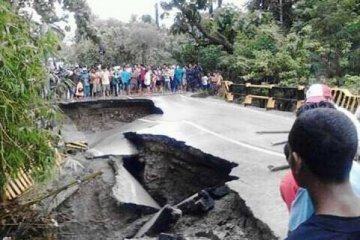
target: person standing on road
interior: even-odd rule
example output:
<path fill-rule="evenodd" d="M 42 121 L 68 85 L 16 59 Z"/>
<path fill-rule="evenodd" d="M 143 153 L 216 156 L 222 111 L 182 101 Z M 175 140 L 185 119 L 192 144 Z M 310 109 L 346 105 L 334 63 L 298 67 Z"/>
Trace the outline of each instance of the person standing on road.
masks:
<path fill-rule="evenodd" d="M 139 67 L 135 65 L 132 73 L 132 78 L 131 82 L 132 80 L 133 91 L 139 93 L 139 81 L 140 73 L 140 69 Z"/>
<path fill-rule="evenodd" d="M 209 77 L 206 75 L 204 75 L 201 80 L 202 82 L 202 90 L 205 91 L 208 89 L 208 85 Z"/>
<path fill-rule="evenodd" d="M 302 188 L 299 188 L 291 172 L 290 172 L 282 178 L 280 186 L 280 193 L 290 212 L 289 231 L 294 231 L 302 223 L 312 216 L 314 212 L 314 206 L 307 190 Z M 337 106 L 332 101 L 331 89 L 327 86 L 322 84 L 312 84 L 306 93 L 306 98 L 305 103 L 297 112 L 297 116 L 301 116 L 305 112 L 317 108 L 328 108 L 335 109 L 345 114 L 352 122 L 356 127 L 358 136 L 360 136 L 360 124 L 357 120 L 354 115 L 344 109 Z M 360 198 L 360 165 L 354 161 L 350 173 L 350 182 L 353 190 Z M 288 159 L 289 154 L 285 151 L 286 158 Z M 360 149 L 359 147 L 357 154 L 358 156 L 360 153 Z M 360 146 L 360 141 L 358 145 Z"/>
<path fill-rule="evenodd" d="M 121 77 L 122 83 L 124 87 L 124 89 L 127 95 L 130 95 L 130 83 L 131 75 L 129 71 L 127 71 L 125 66 L 124 65 L 123 70 L 121 74 Z"/>
<path fill-rule="evenodd" d="M 91 95 L 90 88 L 90 76 L 87 69 L 85 68 L 83 68 L 83 70 L 80 76 L 80 80 L 82 81 L 84 88 L 84 97 L 89 97 Z"/>
<path fill-rule="evenodd" d="M 100 91 L 100 80 L 98 76 L 97 72 L 95 68 L 94 67 L 91 71 L 90 78 L 91 78 L 91 82 L 93 86 L 92 89 L 92 93 L 91 93 L 93 97 L 98 97 L 98 95 Z"/>
<path fill-rule="evenodd" d="M 175 80 L 176 88 L 175 86 L 175 91 L 181 90 L 183 76 L 184 72 L 182 67 L 179 64 L 176 68 L 175 73 L 175 77 L 174 75 Z"/>
<path fill-rule="evenodd" d="M 107 68 L 104 68 L 102 74 L 102 82 L 103 92 L 103 96 L 109 96 L 110 94 L 110 82 L 111 74 L 109 70 L 111 69 Z"/>
<path fill-rule="evenodd" d="M 307 189 L 314 203 L 315 214 L 303 223 L 295 230 L 290 233 L 287 240 L 325 240 L 329 239 L 346 240 L 355 240 L 360 239 L 360 198 L 355 195 L 349 180 L 354 157 L 357 151 L 358 141 L 357 130 L 351 120 L 344 114 L 334 109 L 322 108 L 317 108 L 305 112 L 297 118 L 291 130 L 288 138 L 289 164 L 294 177 L 298 185 L 303 188 Z"/>
<path fill-rule="evenodd" d="M 148 67 L 144 77 L 144 84 L 146 89 L 146 93 L 149 94 L 150 94 L 150 89 L 152 78 L 152 71 L 150 67 Z"/>
<path fill-rule="evenodd" d="M 141 94 L 143 90 L 143 88 L 147 88 L 146 87 L 144 83 L 146 71 L 146 67 L 143 65 L 141 65 L 140 70 L 140 74 L 139 79 L 140 77 L 139 88 Z"/>
<path fill-rule="evenodd" d="M 111 82 L 111 92 L 114 96 L 118 96 L 119 92 L 120 73 L 118 68 L 114 68 L 113 70 L 113 74 Z"/>
<path fill-rule="evenodd" d="M 171 91 L 171 73 L 170 69 L 166 66 L 164 70 L 163 77 L 164 75 L 165 88 L 164 86 L 165 91 Z"/>

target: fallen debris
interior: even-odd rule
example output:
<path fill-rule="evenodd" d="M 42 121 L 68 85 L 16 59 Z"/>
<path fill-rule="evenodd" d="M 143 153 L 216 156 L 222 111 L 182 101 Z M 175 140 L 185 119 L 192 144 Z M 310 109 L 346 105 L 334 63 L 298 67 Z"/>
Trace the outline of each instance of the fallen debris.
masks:
<path fill-rule="evenodd" d="M 277 146 L 286 144 L 288 141 L 286 140 L 287 141 L 273 142 L 270 144 L 273 146 Z"/>
<path fill-rule="evenodd" d="M 202 214 L 207 212 L 213 208 L 214 206 L 214 201 L 206 190 L 203 190 L 196 194 L 195 194 L 181 202 L 176 205 L 175 206 L 175 207 L 180 209 L 185 214 Z"/>
<path fill-rule="evenodd" d="M 162 209 L 151 218 L 138 232 L 135 236 L 135 238 L 140 238 L 146 235 L 149 236 L 153 236 L 158 234 L 169 229 L 170 225 L 174 223 L 181 217 L 182 213 L 180 209 L 173 207 L 169 205 L 165 205 Z"/>
<path fill-rule="evenodd" d="M 225 185 L 218 187 L 214 187 L 205 189 L 210 195 L 213 198 L 217 200 L 220 199 L 231 192 L 230 188 L 226 185 Z"/>
<path fill-rule="evenodd" d="M 291 167 L 287 164 L 279 166 L 276 167 L 272 165 L 269 165 L 268 168 L 271 172 L 274 172 L 288 169 Z"/>
<path fill-rule="evenodd" d="M 44 238 L 48 239 L 53 235 L 50 229 L 58 227 L 58 222 L 49 215 L 51 211 L 52 211 L 72 195 L 79 190 L 79 184 L 91 181 L 101 175 L 103 172 L 96 172 L 73 181 L 46 194 L 40 197 L 27 201 L 22 202 L 21 200 L 15 202 L 3 203 L 0 208 L 0 217 L 1 223 L 0 232 L 0 236 L 4 236 L 4 234 L 9 237 L 13 237 L 17 239 L 23 239 Z"/>
<path fill-rule="evenodd" d="M 65 144 L 66 152 L 69 153 L 75 153 L 79 151 L 81 152 L 85 152 L 88 148 L 88 144 L 84 141 L 80 141 L 76 142 L 66 142 Z"/>
<path fill-rule="evenodd" d="M 115 175 L 116 181 L 115 179 L 115 184 L 112 189 L 112 193 L 114 197 L 119 203 L 119 205 L 130 205 L 143 210 L 145 214 L 146 213 L 153 213 L 159 210 L 160 206 L 155 201 L 146 191 L 138 181 L 123 167 L 122 162 L 114 158 L 110 157 L 109 164 L 114 169 Z"/>
<path fill-rule="evenodd" d="M 158 240 L 185 240 L 184 236 L 181 234 L 172 234 L 164 233 L 160 233 Z"/>
<path fill-rule="evenodd" d="M 258 131 L 255 133 L 260 134 L 287 134 L 291 131 Z"/>

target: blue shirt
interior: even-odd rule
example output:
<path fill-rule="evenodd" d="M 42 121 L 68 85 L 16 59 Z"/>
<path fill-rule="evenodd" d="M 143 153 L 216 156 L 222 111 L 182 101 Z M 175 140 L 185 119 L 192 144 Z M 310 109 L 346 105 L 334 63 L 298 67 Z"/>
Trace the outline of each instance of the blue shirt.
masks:
<path fill-rule="evenodd" d="M 296 197 L 292 205 L 290 213 L 289 227 L 289 231 L 293 231 L 298 228 L 300 224 L 304 222 L 311 217 L 314 213 L 314 207 L 311 200 L 307 190 L 300 187 L 297 193 Z M 350 181 L 352 188 L 356 195 L 360 197 L 360 166 L 358 163 L 354 162 L 351 169 L 350 174 Z"/>
<path fill-rule="evenodd" d="M 82 73 L 81 73 L 80 78 L 81 82 L 82 80 L 85 86 L 91 85 L 90 84 L 90 77 L 88 72 L 84 72 Z"/>
<path fill-rule="evenodd" d="M 184 72 L 182 68 L 177 68 L 175 72 L 175 78 L 177 81 L 181 81 L 183 76 Z"/>
<path fill-rule="evenodd" d="M 360 217 L 342 217 L 326 215 L 312 215 L 305 223 L 300 226 L 294 231 L 289 234 L 287 240 L 360 240 Z"/>
<path fill-rule="evenodd" d="M 121 74 L 121 79 L 124 84 L 128 84 L 130 80 L 131 76 L 129 72 L 127 71 L 123 71 Z"/>

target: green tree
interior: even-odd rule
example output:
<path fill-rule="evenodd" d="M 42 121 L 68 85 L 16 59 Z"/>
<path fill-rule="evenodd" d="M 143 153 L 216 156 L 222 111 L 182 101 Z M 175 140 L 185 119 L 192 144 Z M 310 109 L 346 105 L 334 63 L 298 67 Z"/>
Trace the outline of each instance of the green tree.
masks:
<path fill-rule="evenodd" d="M 200 45 L 204 46 L 211 45 L 217 45 L 222 47 L 226 52 L 232 53 L 234 49 L 232 44 L 226 36 L 215 28 L 212 28 L 211 25 L 213 25 L 213 20 L 209 19 L 206 24 L 203 20 L 203 16 L 210 17 L 207 15 L 202 15 L 201 11 L 207 10 L 212 7 L 213 0 L 195 0 L 191 1 L 177 0 L 173 0 L 169 1 L 164 1 L 160 4 L 165 11 L 170 11 L 175 8 L 179 11 L 176 15 L 172 29 L 173 33 L 186 33 L 193 37 L 196 42 Z M 221 7 L 222 2 L 220 2 Z"/>
<path fill-rule="evenodd" d="M 359 15 L 360 11 L 360 7 L 357 0 L 336 1 L 334 0 L 319 1 L 307 0 L 302 0 L 297 5 L 295 9 L 297 18 L 296 24 L 294 26 L 294 32 L 298 32 L 305 27 L 309 26 L 312 30 L 310 36 L 314 41 L 318 41 L 321 45 L 312 60 L 317 63 L 319 69 L 319 73 L 330 78 L 343 76 L 347 73 L 356 74 L 360 74 L 359 66 L 359 62 L 360 32 L 360 19 Z"/>
<path fill-rule="evenodd" d="M 40 95 L 45 83 L 47 76 L 43 66 L 45 56 L 57 46 L 57 38 L 52 34 L 47 34 L 43 36 L 35 35 L 30 32 L 30 23 L 25 21 L 10 9 L 4 0 L 0 0 L 0 28 L 4 30 L 0 32 L 0 40 L 2 44 L 0 51 L 0 156 L 0 187 L 2 191 L 9 176 L 14 176 L 22 169 L 32 169 L 34 175 L 39 178 L 43 177 L 51 170 L 54 163 L 54 152 L 51 146 L 52 138 L 51 132 L 41 127 L 44 121 L 54 118 L 57 113 L 50 103 L 43 99 Z"/>
<path fill-rule="evenodd" d="M 69 13 L 73 13 L 77 27 L 76 32 L 76 40 L 78 41 L 82 38 L 88 38 L 97 43 L 99 42 L 96 31 L 91 25 L 91 19 L 92 15 L 91 10 L 86 1 L 86 0 L 22 0 L 3 0 L 9 3 L 13 10 L 18 14 L 26 18 L 31 21 L 31 16 L 24 9 L 30 8 L 35 10 L 37 14 L 41 16 L 41 22 L 48 24 L 54 27 L 59 30 L 61 29 L 55 24 L 62 21 L 65 22 L 68 20 Z M 62 16 L 58 16 L 56 9 L 57 3 L 64 10 L 65 14 Z"/>
<path fill-rule="evenodd" d="M 99 29 L 98 34 L 102 47 L 105 51 L 102 64 L 107 65 L 121 65 L 125 63 L 141 63 L 155 65 L 165 63 L 175 63 L 173 55 L 180 47 L 184 41 L 182 36 L 177 36 L 171 35 L 167 29 L 159 28 L 154 24 L 140 22 L 135 20 L 129 23 L 124 23 L 114 19 L 110 19 L 105 21 L 97 19 L 92 22 L 93 26 Z M 69 47 L 72 54 L 68 54 L 68 48 L 64 49 L 63 53 L 63 57 L 75 63 L 88 66 L 98 64 L 101 62 L 98 45 L 88 40 L 82 40 Z"/>

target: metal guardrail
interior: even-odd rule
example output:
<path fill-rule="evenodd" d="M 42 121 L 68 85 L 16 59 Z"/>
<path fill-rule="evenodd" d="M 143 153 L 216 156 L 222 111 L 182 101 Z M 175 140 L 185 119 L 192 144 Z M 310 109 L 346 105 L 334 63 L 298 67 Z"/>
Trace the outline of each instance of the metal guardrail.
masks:
<path fill-rule="evenodd" d="M 264 84 L 265 85 L 256 85 L 248 83 L 246 84 L 235 84 L 230 81 L 224 81 L 223 85 L 225 89 L 225 97 L 227 101 L 234 101 L 234 99 L 239 99 L 243 100 L 242 103 L 246 106 L 253 105 L 254 100 L 259 100 L 263 102 L 260 106 L 269 109 L 278 109 L 279 105 L 289 105 L 289 106 L 297 109 L 304 103 L 305 97 L 305 86 L 291 87 L 285 87 L 281 86 Z M 334 101 L 337 105 L 346 109 L 353 113 L 360 107 L 360 96 L 351 94 L 351 93 L 348 89 L 333 88 L 332 93 Z"/>

